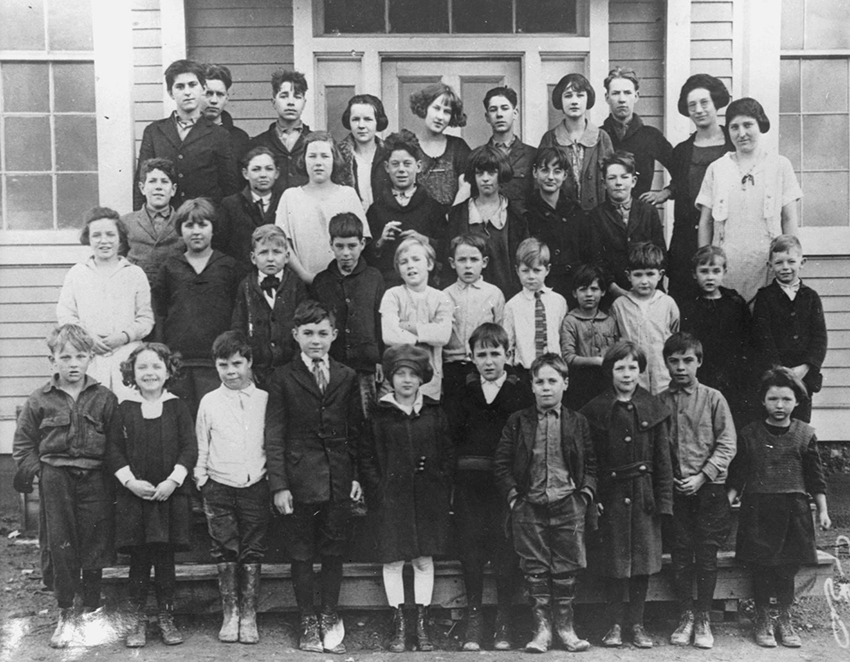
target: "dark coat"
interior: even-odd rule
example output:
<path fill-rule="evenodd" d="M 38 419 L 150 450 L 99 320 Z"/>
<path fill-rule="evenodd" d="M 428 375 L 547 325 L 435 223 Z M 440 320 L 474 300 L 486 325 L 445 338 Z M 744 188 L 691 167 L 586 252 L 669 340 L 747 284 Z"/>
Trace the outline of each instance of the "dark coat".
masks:
<path fill-rule="evenodd" d="M 291 362 L 275 371 L 270 384 L 265 427 L 265 443 L 267 474 L 271 491 L 290 490 L 296 503 L 315 503 L 347 501 L 350 497 L 352 481 L 357 480 L 358 450 L 363 418 L 357 377 L 354 370 L 334 360 L 330 359 L 330 377 L 323 395 L 314 377 L 298 354 Z"/>
<path fill-rule="evenodd" d="M 589 564 L 592 571 L 603 576 L 618 578 L 652 574 L 660 571 L 662 554 L 661 515 L 672 515 L 673 478 L 668 435 L 670 411 L 657 399 L 638 386 L 630 403 L 619 402 L 612 388 L 590 402 L 581 410 L 589 422 L 598 465 L 599 485 L 597 500 L 603 507 L 596 534 L 590 536 Z"/>
<path fill-rule="evenodd" d="M 177 175 L 177 192 L 171 202 L 176 209 L 187 200 L 199 197 L 207 197 L 217 204 L 225 197 L 237 192 L 240 186 L 230 135 L 226 129 L 201 116 L 181 142 L 174 119 L 170 116 L 153 122 L 144 129 L 134 181 L 133 191 L 134 209 L 141 209 L 145 199 L 135 182 L 139 181 L 139 168 L 144 161 L 151 158 L 167 158 L 173 162 Z"/>
<path fill-rule="evenodd" d="M 375 507 L 378 550 L 378 560 L 384 563 L 446 553 L 448 544 L 451 480 L 454 460 L 448 422 L 439 404 L 425 396 L 421 412 L 409 416 L 391 403 L 379 402 L 373 412 L 370 435 L 364 445 L 361 460 L 361 471 L 366 489 L 367 503 Z M 416 471 L 423 457 L 425 470 Z"/>
<path fill-rule="evenodd" d="M 304 282 L 287 267 L 279 275 L 281 282 L 275 293 L 274 308 L 270 307 L 258 282 L 257 272 L 253 271 L 241 281 L 236 294 L 232 318 L 232 328 L 243 332 L 247 336 L 253 352 L 253 370 L 259 386 L 264 388 L 274 369 L 284 365 L 293 359 L 298 353 L 298 348 L 292 335 L 295 310 L 299 304 L 308 298 Z"/>
<path fill-rule="evenodd" d="M 220 207 L 218 223 L 212 242 L 213 247 L 232 257 L 247 267 L 251 267 L 252 235 L 255 229 L 263 225 L 275 223 L 276 212 L 281 193 L 273 191 L 268 207 L 262 214 L 253 199 L 250 188 L 247 186 L 240 192 L 223 199 Z"/>
<path fill-rule="evenodd" d="M 221 126 L 227 130 L 230 136 L 234 160 L 237 165 L 241 177 L 241 162 L 248 150 L 248 146 L 250 142 L 250 138 L 244 130 L 235 126 L 232 117 L 228 111 L 224 110 L 220 115 L 221 121 Z"/>
<path fill-rule="evenodd" d="M 391 183 L 385 165 L 386 154 L 383 147 L 383 141 L 376 136 L 376 150 L 373 158 L 371 170 L 371 183 L 373 200 L 377 200 L 381 192 L 391 188 Z M 356 163 L 354 154 L 355 148 L 353 135 L 350 134 L 337 144 L 346 165 L 340 179 L 340 184 L 353 187 L 362 199 L 358 179 Z"/>
<path fill-rule="evenodd" d="M 622 140 L 619 139 L 616 129 L 617 122 L 609 115 L 601 126 L 609 134 L 614 150 L 631 152 L 635 158 L 637 173 L 637 183 L 632 194 L 637 197 L 651 190 L 654 176 L 655 162 L 659 162 L 670 172 L 673 162 L 673 149 L 670 143 L 657 128 L 644 124 L 642 118 L 635 112 Z"/>
<path fill-rule="evenodd" d="M 512 177 L 510 181 L 500 185 L 501 192 L 515 207 L 520 214 L 524 212 L 527 199 L 535 188 L 535 182 L 533 172 L 534 161 L 538 149 L 522 142 L 518 137 L 507 154 L 507 157 L 512 169 Z M 493 137 L 487 143 L 493 145 Z"/>
<path fill-rule="evenodd" d="M 280 196 L 286 189 L 305 185 L 308 181 L 308 174 L 299 172 L 297 167 L 299 158 L 304 154 L 306 137 L 311 131 L 308 125 L 302 123 L 302 130 L 291 151 L 279 140 L 276 122 L 272 122 L 268 130 L 252 138 L 248 146 L 249 150 L 255 147 L 262 146 L 269 148 L 272 152 L 280 174 L 274 185 L 274 191 Z"/>
<path fill-rule="evenodd" d="M 311 287 L 313 297 L 331 309 L 335 315 L 338 334 L 330 349 L 330 356 L 359 372 L 374 373 L 383 353 L 380 306 L 385 290 L 384 282 L 379 271 L 369 265 L 361 258 L 350 275 L 342 275 L 336 261 L 331 262 L 326 270 L 316 275 Z"/>
<path fill-rule="evenodd" d="M 598 140 L 594 146 L 585 149 L 581 172 L 582 183 L 580 196 L 572 169 L 568 170 L 562 189 L 571 199 L 582 207 L 585 211 L 589 211 L 605 200 L 606 196 L 604 182 L 604 178 L 601 173 L 601 165 L 605 158 L 614 152 L 611 141 L 606 131 L 599 129 Z M 538 147 L 538 151 L 546 147 L 561 146 L 556 138 L 557 126 L 544 133 Z"/>
<path fill-rule="evenodd" d="M 145 271 L 149 283 L 153 283 L 160 266 L 169 256 L 178 256 L 185 251 L 185 245 L 181 236 L 176 230 L 173 223 L 174 211 L 171 207 L 167 222 L 163 223 L 158 233 L 145 207 L 120 217 L 127 229 L 129 248 L 127 258 L 130 262 L 140 267 Z"/>

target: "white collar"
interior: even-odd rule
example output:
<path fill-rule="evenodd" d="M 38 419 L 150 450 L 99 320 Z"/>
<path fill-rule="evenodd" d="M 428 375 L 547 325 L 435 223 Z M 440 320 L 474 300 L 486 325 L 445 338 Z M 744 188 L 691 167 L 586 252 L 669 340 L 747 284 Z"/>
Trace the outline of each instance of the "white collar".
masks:
<path fill-rule="evenodd" d="M 405 413 L 409 415 L 412 413 L 419 414 L 422 408 L 424 402 L 421 388 L 417 393 L 416 397 L 412 405 L 401 405 L 395 398 L 394 392 L 390 392 L 380 398 L 380 401 L 390 403 Z"/>
<path fill-rule="evenodd" d="M 463 290 L 470 288 L 481 289 L 483 284 L 484 280 L 483 276 L 479 276 L 477 280 L 471 283 L 466 283 L 459 278 L 458 278 L 456 282 L 458 287 Z"/>
<path fill-rule="evenodd" d="M 177 396 L 164 389 L 160 397 L 156 400 L 151 401 L 144 398 L 140 392 L 134 390 L 125 397 L 126 400 L 140 403 L 142 415 L 144 419 L 156 419 L 162 416 L 163 403 L 169 400 L 178 399 Z"/>
<path fill-rule="evenodd" d="M 314 364 L 314 360 L 308 356 L 303 352 L 301 352 L 301 358 L 303 362 L 310 372 L 312 372 Z M 329 354 L 326 354 L 325 356 L 318 360 L 321 364 L 323 368 L 329 370 Z"/>
<path fill-rule="evenodd" d="M 533 300 L 535 297 L 535 293 L 531 292 L 524 288 L 521 291 L 522 296 L 528 300 Z M 549 287 L 544 285 L 539 291 L 541 292 L 541 297 L 546 294 L 547 294 L 553 290 Z"/>
<path fill-rule="evenodd" d="M 486 388 L 501 389 L 505 382 L 507 378 L 507 372 L 503 372 L 501 376 L 496 380 L 490 381 L 486 380 L 482 377 L 480 380 L 482 388 Z"/>
<path fill-rule="evenodd" d="M 487 219 L 497 230 L 501 230 L 505 227 L 507 220 L 508 199 L 500 195 L 499 200 L 500 202 L 498 212 L 495 218 Z M 469 215 L 468 225 L 483 224 L 486 222 L 481 215 L 473 198 L 470 198 L 468 203 Z"/>
<path fill-rule="evenodd" d="M 262 200 L 264 204 L 267 204 L 270 200 L 272 196 L 272 190 L 267 194 L 262 196 L 251 190 L 251 194 L 253 202 L 257 203 L 255 202 Z"/>
<path fill-rule="evenodd" d="M 247 397 L 251 397 L 257 389 L 256 385 L 252 381 L 245 388 L 236 390 L 237 389 L 231 389 L 223 384 L 221 384 L 220 388 L 227 397 L 232 398 L 237 398 L 241 395 L 245 395 Z"/>

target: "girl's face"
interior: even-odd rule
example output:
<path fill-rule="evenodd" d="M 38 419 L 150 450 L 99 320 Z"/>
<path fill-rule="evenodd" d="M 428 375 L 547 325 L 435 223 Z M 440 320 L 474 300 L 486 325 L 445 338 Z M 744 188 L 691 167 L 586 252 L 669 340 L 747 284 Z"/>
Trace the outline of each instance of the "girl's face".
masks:
<path fill-rule="evenodd" d="M 499 184 L 498 172 L 494 171 L 476 170 L 475 175 L 475 182 L 480 196 L 490 197 L 498 194 Z"/>
<path fill-rule="evenodd" d="M 403 366 L 397 369 L 392 376 L 392 386 L 396 399 L 402 401 L 408 401 L 414 399 L 421 385 L 422 381 L 421 377 L 410 367 Z"/>
<path fill-rule="evenodd" d="M 307 173 L 311 183 L 323 183 L 327 181 L 331 178 L 333 171 L 333 152 L 331 144 L 325 141 L 316 141 L 308 144 L 305 153 L 305 165 Z"/>
<path fill-rule="evenodd" d="M 92 221 L 88 224 L 89 232 L 89 243 L 96 261 L 107 262 L 115 260 L 117 258 L 120 245 L 120 236 L 116 222 L 112 219 L 105 218 Z"/>
<path fill-rule="evenodd" d="M 427 284 L 428 276 L 433 267 L 433 263 L 429 259 L 424 247 L 420 245 L 414 244 L 409 247 L 406 251 L 399 256 L 397 264 L 399 274 L 408 287 L 415 288 L 423 286 Z"/>
<path fill-rule="evenodd" d="M 733 117 L 728 123 L 730 137 L 738 153 L 747 154 L 753 153 L 758 147 L 762 133 L 755 118 L 743 115 Z"/>
<path fill-rule="evenodd" d="M 566 117 L 572 119 L 578 119 L 583 118 L 587 109 L 587 105 L 588 101 L 587 92 L 583 91 L 577 91 L 571 85 L 566 88 L 562 94 L 562 105 L 563 111 Z"/>
<path fill-rule="evenodd" d="M 181 234 L 185 244 L 190 252 L 197 253 L 201 253 L 207 249 L 211 243 L 213 232 L 213 225 L 208 219 L 201 219 L 194 221 L 190 220 L 185 222 L 181 225 Z"/>
<path fill-rule="evenodd" d="M 160 396 L 170 375 L 165 362 L 156 351 L 144 350 L 137 355 L 134 366 L 134 380 L 141 394 L 148 397 L 156 398 Z"/>
<path fill-rule="evenodd" d="M 688 113 L 690 118 L 698 128 L 703 128 L 711 126 L 717 122 L 717 111 L 710 93 L 707 89 L 702 88 L 698 88 L 691 91 L 688 95 L 686 100 Z"/>
<path fill-rule="evenodd" d="M 258 154 L 248 163 L 247 167 L 242 169 L 242 175 L 248 182 L 252 190 L 261 196 L 268 193 L 271 189 L 278 176 L 278 170 L 272 157 L 267 154 Z"/>
<path fill-rule="evenodd" d="M 445 94 L 438 97 L 428 106 L 424 120 L 427 129 L 434 134 L 442 134 L 449 125 L 452 117 L 452 109 L 449 100 Z"/>
<path fill-rule="evenodd" d="M 789 387 L 772 386 L 766 392 L 764 398 L 764 404 L 769 423 L 779 426 L 785 426 L 789 424 L 791 415 L 798 403 L 794 390 Z"/>
<path fill-rule="evenodd" d="M 351 108 L 349 121 L 352 134 L 355 140 L 359 144 L 367 144 L 374 141 L 377 131 L 377 122 L 375 114 L 375 109 L 369 104 L 354 104 Z"/>
<path fill-rule="evenodd" d="M 615 362 L 612 369 L 612 380 L 613 386 L 618 395 L 630 397 L 636 389 L 640 372 L 640 367 L 636 358 L 632 356 L 628 356 Z"/>

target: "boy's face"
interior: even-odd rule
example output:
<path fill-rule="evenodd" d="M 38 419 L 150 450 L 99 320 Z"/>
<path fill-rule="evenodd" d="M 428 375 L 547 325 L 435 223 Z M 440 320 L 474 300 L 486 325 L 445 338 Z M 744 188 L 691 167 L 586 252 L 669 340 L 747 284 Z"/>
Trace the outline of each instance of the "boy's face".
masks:
<path fill-rule="evenodd" d="M 405 284 L 409 287 L 417 287 L 427 284 L 429 272 L 433 269 L 433 264 L 422 246 L 414 244 L 399 256 L 397 264 L 398 271 Z"/>
<path fill-rule="evenodd" d="M 789 251 L 775 252 L 770 255 L 769 265 L 772 270 L 777 281 L 784 285 L 790 285 L 796 283 L 799 277 L 799 272 L 805 260 L 800 252 L 793 249 Z"/>
<path fill-rule="evenodd" d="M 262 196 L 268 193 L 272 188 L 279 174 L 279 172 L 273 158 L 267 154 L 261 154 L 256 156 L 249 162 L 247 167 L 242 169 L 242 174 L 253 191 Z"/>
<path fill-rule="evenodd" d="M 405 150 L 394 150 L 388 159 L 385 163 L 385 168 L 395 189 L 402 191 L 406 190 L 415 185 L 417 175 L 421 170 L 421 162 Z"/>
<path fill-rule="evenodd" d="M 312 359 L 323 359 L 328 353 L 331 345 L 337 336 L 337 331 L 331 324 L 330 319 L 325 319 L 320 322 L 304 324 L 293 329 L 293 335 L 301 350 L 305 355 Z"/>
<path fill-rule="evenodd" d="M 204 93 L 204 87 L 200 82 L 194 73 L 183 73 L 176 76 L 169 94 L 176 103 L 178 110 L 186 114 L 192 114 L 199 106 L 201 102 L 201 98 Z"/>
<path fill-rule="evenodd" d="M 550 266 L 535 262 L 532 266 L 522 263 L 517 267 L 517 273 L 523 288 L 531 292 L 536 292 L 542 289 L 550 270 Z"/>
<path fill-rule="evenodd" d="M 392 387 L 397 400 L 409 400 L 415 398 L 418 390 L 421 385 L 422 380 L 418 373 L 411 368 L 406 366 L 402 366 L 395 371 L 392 376 Z"/>
<path fill-rule="evenodd" d="M 640 297 L 647 298 L 651 296 L 655 291 L 663 275 L 663 270 L 652 268 L 641 268 L 626 271 L 631 284 L 631 290 Z"/>
<path fill-rule="evenodd" d="M 505 96 L 493 96 L 489 101 L 485 113 L 485 119 L 495 133 L 503 134 L 511 131 L 518 116 L 518 111 Z"/>
<path fill-rule="evenodd" d="M 206 86 L 203 113 L 206 118 L 214 122 L 218 120 L 224 110 L 229 98 L 227 89 L 223 81 L 216 79 L 206 79 Z"/>
<path fill-rule="evenodd" d="M 599 283 L 598 279 L 594 279 L 591 284 L 579 287 L 574 290 L 573 294 L 577 301 L 580 309 L 587 312 L 594 311 L 598 309 L 602 297 L 604 293 Z"/>
<path fill-rule="evenodd" d="M 635 89 L 633 81 L 623 78 L 615 78 L 610 81 L 608 89 L 605 94 L 605 98 L 610 108 L 611 115 L 617 120 L 621 122 L 628 122 L 633 116 L 635 105 L 639 97 L 639 92 Z"/>
<path fill-rule="evenodd" d="M 484 380 L 492 382 L 498 380 L 504 374 L 507 358 L 505 348 L 500 345 L 494 346 L 485 346 L 480 343 L 476 343 L 472 353 L 473 361 L 480 375 Z"/>
<path fill-rule="evenodd" d="M 587 109 L 588 97 L 586 91 L 577 91 L 572 86 L 568 86 L 562 93 L 562 106 L 564 115 L 568 118 L 575 120 L 583 118 Z"/>
<path fill-rule="evenodd" d="M 772 386 L 766 392 L 764 398 L 764 405 L 769 421 L 774 424 L 780 424 L 786 421 L 791 415 L 798 402 L 794 390 L 789 387 Z"/>
<path fill-rule="evenodd" d="M 557 193 L 563 184 L 567 174 L 566 170 L 554 160 L 546 164 L 534 165 L 533 172 L 538 186 L 543 193 L 551 195 Z"/>
<path fill-rule="evenodd" d="M 91 352 L 75 347 L 72 343 L 67 343 L 62 347 L 57 349 L 49 358 L 52 369 L 58 374 L 59 382 L 62 386 L 78 385 L 84 381 L 86 373 L 93 356 Z"/>
<path fill-rule="evenodd" d="M 288 258 L 288 250 L 283 240 L 276 241 L 269 240 L 255 245 L 251 254 L 251 260 L 259 272 L 270 276 L 278 274 L 283 270 Z"/>
<path fill-rule="evenodd" d="M 604 183 L 608 195 L 611 200 L 618 204 L 623 204 L 629 200 L 637 179 L 633 173 L 628 172 L 626 168 L 620 164 L 611 164 L 606 170 Z"/>
<path fill-rule="evenodd" d="M 628 395 L 632 394 L 635 390 L 637 386 L 640 373 L 640 366 L 638 360 L 632 356 L 628 356 L 615 362 L 612 367 L 612 383 L 614 388 L 617 393 Z"/>
<path fill-rule="evenodd" d="M 225 387 L 232 390 L 241 390 L 246 388 L 252 383 L 252 371 L 251 373 L 252 360 L 245 357 L 237 353 L 225 359 L 221 358 L 216 359 L 215 364 L 220 380 Z"/>
<path fill-rule="evenodd" d="M 551 408 L 557 406 L 561 403 L 562 397 L 568 385 L 568 379 L 562 377 L 560 373 L 551 366 L 543 365 L 533 377 L 532 384 L 532 389 L 538 407 L 545 409 Z"/>
<path fill-rule="evenodd" d="M 295 90 L 291 82 L 286 82 L 282 83 L 278 91 L 271 100 L 276 113 L 281 120 L 288 122 L 295 122 L 299 120 L 303 111 L 305 103 L 305 95 L 301 92 Z"/>
<path fill-rule="evenodd" d="M 154 210 L 162 210 L 169 207 L 172 197 L 176 194 L 177 186 L 166 173 L 158 169 L 154 169 L 147 173 L 143 182 L 139 182 L 139 186 L 140 190 L 145 197 L 148 207 Z"/>
<path fill-rule="evenodd" d="M 694 277 L 700 290 L 703 295 L 712 298 L 719 293 L 719 289 L 722 285 L 726 270 L 725 263 L 717 260 L 713 260 L 708 264 L 700 264 L 695 267 Z"/>
<path fill-rule="evenodd" d="M 346 274 L 351 273 L 359 262 L 361 254 L 365 247 L 365 239 L 355 237 L 333 237 L 331 240 L 331 248 L 338 266 L 341 272 Z"/>
<path fill-rule="evenodd" d="M 213 224 L 208 220 L 202 219 L 197 221 L 186 221 L 181 226 L 181 234 L 188 251 L 192 253 L 202 253 L 210 246 L 213 234 Z"/>
<path fill-rule="evenodd" d="M 498 194 L 499 182 L 497 171 L 476 170 L 475 175 L 475 183 L 479 193 L 479 195 L 487 197 L 493 196 Z"/>
<path fill-rule="evenodd" d="M 689 388 L 693 386 L 697 383 L 697 373 L 698 369 L 702 364 L 702 360 L 697 357 L 693 349 L 689 349 L 684 352 L 676 352 L 666 357 L 665 362 L 671 379 L 678 387 Z"/>
<path fill-rule="evenodd" d="M 453 256 L 449 258 L 450 265 L 456 272 L 461 282 L 470 284 L 478 281 L 483 270 L 488 265 L 488 258 L 482 256 L 481 252 L 478 248 L 464 244 L 459 244 L 457 247 Z"/>

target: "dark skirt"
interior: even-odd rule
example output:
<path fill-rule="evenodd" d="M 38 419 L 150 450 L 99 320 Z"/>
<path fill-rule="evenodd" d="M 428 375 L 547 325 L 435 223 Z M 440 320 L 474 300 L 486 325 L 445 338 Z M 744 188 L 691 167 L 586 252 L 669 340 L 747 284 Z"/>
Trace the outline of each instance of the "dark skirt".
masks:
<path fill-rule="evenodd" d="M 191 506 L 189 496 L 176 490 L 169 499 L 163 502 L 157 501 L 148 501 L 138 498 L 125 488 L 118 493 L 116 505 L 116 550 L 127 554 L 129 548 L 151 543 L 159 543 L 168 545 L 175 551 L 189 550 L 191 546 Z"/>
<path fill-rule="evenodd" d="M 756 494 L 745 494 L 742 499 L 737 533 L 736 560 L 746 564 L 765 566 L 816 564 L 817 560 L 814 526 L 807 496 L 800 493 Z"/>

